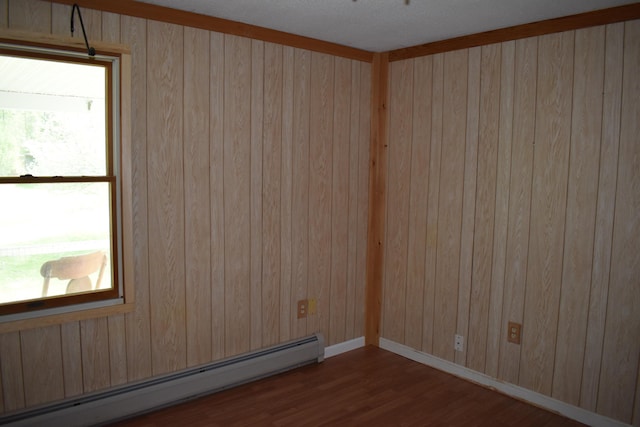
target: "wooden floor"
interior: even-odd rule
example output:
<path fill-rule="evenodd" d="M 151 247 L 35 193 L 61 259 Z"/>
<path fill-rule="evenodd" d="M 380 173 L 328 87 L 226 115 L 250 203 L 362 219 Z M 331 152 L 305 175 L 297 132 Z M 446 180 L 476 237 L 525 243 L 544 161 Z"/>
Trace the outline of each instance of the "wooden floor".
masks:
<path fill-rule="evenodd" d="M 532 406 L 375 347 L 365 347 L 327 359 L 324 363 L 306 367 L 118 423 L 117 426 L 139 427 L 164 426 L 373 426 L 581 426 L 576 422 Z"/>

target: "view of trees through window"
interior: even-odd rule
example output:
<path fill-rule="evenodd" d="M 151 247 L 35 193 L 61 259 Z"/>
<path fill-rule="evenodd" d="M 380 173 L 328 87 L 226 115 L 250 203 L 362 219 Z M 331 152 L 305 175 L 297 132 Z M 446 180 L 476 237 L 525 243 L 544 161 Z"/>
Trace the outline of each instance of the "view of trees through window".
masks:
<path fill-rule="evenodd" d="M 20 58 L 0 55 L 0 74 L 4 76 L 0 85 L 0 179 L 0 257 L 0 304 L 42 298 L 46 273 L 51 270 L 52 276 L 45 287 L 47 297 L 73 292 L 85 292 L 86 288 L 68 288 L 69 278 L 58 279 L 53 275 L 56 271 L 43 267 L 45 263 L 67 257 L 102 252 L 109 258 L 111 253 L 110 242 L 110 181 L 93 182 L 81 178 L 107 175 L 107 150 L 105 126 L 105 67 Z M 94 288 L 100 277 L 100 288 L 111 287 L 110 263 L 106 261 L 104 269 L 98 269 L 89 276 Z"/>

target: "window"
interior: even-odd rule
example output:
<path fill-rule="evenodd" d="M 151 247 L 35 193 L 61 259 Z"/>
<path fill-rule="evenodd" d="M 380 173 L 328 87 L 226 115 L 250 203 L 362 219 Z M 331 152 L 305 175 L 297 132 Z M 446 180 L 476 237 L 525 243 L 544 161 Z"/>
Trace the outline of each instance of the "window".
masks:
<path fill-rule="evenodd" d="M 120 55 L 97 55 L 90 59 L 84 51 L 2 42 L 0 46 L 0 133 L 0 316 L 4 321 L 124 303 L 122 248 L 122 188 L 120 129 Z"/>

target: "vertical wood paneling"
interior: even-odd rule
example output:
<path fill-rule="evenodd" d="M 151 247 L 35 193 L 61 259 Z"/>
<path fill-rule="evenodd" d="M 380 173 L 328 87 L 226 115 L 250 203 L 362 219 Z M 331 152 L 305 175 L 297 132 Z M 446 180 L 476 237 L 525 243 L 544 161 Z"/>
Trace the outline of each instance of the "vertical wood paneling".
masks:
<path fill-rule="evenodd" d="M 132 381 L 151 376 L 151 356 L 149 279 L 148 234 L 147 143 L 147 105 L 146 98 L 147 76 L 146 71 L 147 25 L 145 20 L 124 16 L 122 20 L 122 41 L 130 46 L 132 54 L 131 86 L 132 106 L 131 104 L 132 119 L 131 138 L 133 142 L 132 147 L 132 192 L 133 196 L 132 207 L 133 214 L 134 270 L 136 310 L 126 315 L 126 327 L 127 367 L 128 380 Z"/>
<path fill-rule="evenodd" d="M 120 15 L 106 12 L 101 12 L 102 24 L 102 40 L 111 42 L 116 43 L 120 42 L 120 34 L 121 30 L 120 21 Z"/>
<path fill-rule="evenodd" d="M 638 314 L 640 303 L 640 217 L 640 146 L 637 139 L 640 134 L 640 102 L 640 21 L 625 22 L 624 39 L 624 52 L 619 159 L 612 250 L 611 269 L 603 355 L 597 408 L 599 413 L 630 423 L 633 415 L 634 401 L 629 397 L 635 395 L 640 355 L 640 318 Z"/>
<path fill-rule="evenodd" d="M 441 160 L 442 164 L 441 173 L 438 210 L 438 238 L 436 246 L 436 268 L 434 324 L 433 355 L 448 360 L 454 360 L 453 339 L 456 331 L 459 267 L 464 167 L 466 111 L 467 106 L 468 62 L 468 50 L 444 53 L 444 91 L 445 95 L 442 111 L 443 115 Z"/>
<path fill-rule="evenodd" d="M 556 341 L 560 287 L 562 275 L 562 256 L 567 189 L 567 172 L 570 137 L 571 95 L 573 69 L 573 32 L 539 37 L 536 120 L 530 236 L 526 296 L 520 377 L 520 385 L 531 390 L 546 394 L 551 392 Z"/>
<path fill-rule="evenodd" d="M 82 363 L 83 387 L 85 392 L 89 392 L 104 389 L 110 386 L 110 372 L 108 326 L 108 318 L 99 318 L 97 319 L 91 319 L 80 322 L 80 340 L 82 344 Z"/>
<path fill-rule="evenodd" d="M 219 359 L 225 356 L 225 321 L 226 317 L 225 308 L 225 241 L 224 182 L 224 84 L 225 69 L 224 48 L 224 35 L 211 32 L 210 39 L 210 137 L 210 173 L 211 209 L 210 213 L 211 227 L 211 309 L 212 323 L 211 327 L 212 335 L 212 359 Z"/>
<path fill-rule="evenodd" d="M 395 100 L 389 104 L 388 127 L 394 131 L 389 133 L 388 140 L 389 147 L 388 152 L 387 220 L 385 228 L 386 234 L 384 280 L 385 286 L 383 296 L 384 336 L 396 342 L 404 342 L 404 331 L 410 325 L 405 325 L 407 274 L 407 257 L 410 185 L 411 169 L 411 136 L 413 128 L 411 110 L 413 106 L 413 60 L 390 63 L 389 82 L 389 98 Z"/>
<path fill-rule="evenodd" d="M 184 139 L 183 156 L 186 167 L 184 171 L 184 198 L 185 232 L 185 279 L 186 323 L 187 366 L 202 364 L 211 360 L 211 324 L 211 247 L 210 197 L 209 132 L 210 103 L 209 92 L 201 89 L 209 87 L 209 56 L 201 54 L 210 50 L 209 41 L 210 37 L 208 31 L 184 28 Z"/>
<path fill-rule="evenodd" d="M 329 323 L 331 272 L 331 207 L 332 147 L 331 140 L 333 135 L 334 77 L 334 58 L 328 55 L 311 52 L 311 67 L 309 141 L 309 225 L 308 298 L 315 297 L 317 302 L 317 313 L 307 317 L 307 334 L 321 330 L 326 332 L 327 340 L 331 342 Z"/>
<path fill-rule="evenodd" d="M 638 212 L 637 147 L 629 141 L 640 133 L 630 118 L 638 116 L 638 23 L 630 22 L 485 46 L 481 100 L 478 104 L 479 120 L 474 122 L 474 64 L 470 48 L 465 91 L 468 115 L 464 126 L 451 124 L 451 107 L 457 98 L 449 87 L 453 72 L 445 68 L 449 53 L 427 56 L 433 63 L 430 95 L 419 94 L 420 74 L 413 76 L 413 104 L 406 113 L 414 117 L 426 97 L 431 108 L 431 149 L 427 180 L 411 168 L 409 216 L 405 219 L 391 200 L 388 205 L 387 224 L 408 228 L 407 267 L 398 276 L 417 277 L 411 260 L 420 258 L 423 243 L 425 248 L 422 327 L 423 341 L 419 347 L 414 341 L 412 283 L 408 280 L 405 300 L 393 303 L 387 299 L 396 284 L 385 278 L 383 336 L 440 357 L 453 353 L 451 339 L 454 332 L 467 336 L 467 352 L 455 352 L 455 361 L 472 369 L 626 422 L 640 422 L 637 412 L 640 344 L 636 344 L 640 320 L 634 307 L 638 304 L 636 216 L 632 218 L 631 212 Z M 461 251 L 446 258 L 459 265 L 459 276 L 445 286 L 442 262 L 452 230 L 456 233 L 458 225 L 442 226 L 462 202 Z M 507 321 L 523 323 L 523 344 L 507 343 Z M 467 152 L 456 157 L 450 155 L 455 129 L 464 129 Z M 451 196 L 459 160 L 464 157 L 464 192 Z M 412 209 L 426 194 L 427 206 L 421 223 Z M 391 73 L 390 88 L 408 84 L 406 77 Z M 389 103 L 391 110 L 406 102 L 391 89 Z M 478 134 L 477 178 L 470 142 Z M 401 127 L 389 125 L 391 153 Z M 475 205 L 475 226 L 470 228 L 466 220 L 472 200 Z M 457 312 L 446 308 L 447 298 L 457 292 Z M 500 57 L 488 67 L 489 49 L 500 49 Z M 410 135 L 415 153 L 419 130 L 416 124 Z M 627 138 L 626 151 L 617 152 L 620 135 Z M 395 329 L 396 312 L 403 316 L 404 327 Z M 457 331 L 444 331 L 453 314 Z M 389 174 L 387 185 L 390 199 L 395 179 Z M 390 158 L 389 171 L 398 167 L 398 158 Z M 465 265 L 473 261 L 473 274 Z M 474 281 L 470 293 L 466 279 Z M 390 337 L 391 327 L 400 338 Z M 487 150 L 486 142 L 498 143 Z"/>
<path fill-rule="evenodd" d="M 251 130 L 250 143 L 251 147 L 250 158 L 250 184 L 251 188 L 250 205 L 251 216 L 250 221 L 251 240 L 250 259 L 251 270 L 250 305 L 251 326 L 250 349 L 260 348 L 262 344 L 263 327 L 262 298 L 263 293 L 262 286 L 262 278 L 263 258 L 262 251 L 263 229 L 262 219 L 263 215 L 263 137 L 264 93 L 264 41 L 251 40 L 251 45 L 250 122 Z"/>
<path fill-rule="evenodd" d="M 70 30 L 70 18 L 72 7 L 71 5 L 52 3 L 51 6 L 51 33 L 53 34 L 65 36 L 69 37 L 71 35 Z M 82 37 L 82 32 L 74 32 L 74 36 L 78 36 Z M 75 30 L 80 30 L 79 25 Z"/>
<path fill-rule="evenodd" d="M 225 55 L 224 74 L 225 78 L 224 99 L 224 215 L 225 237 L 225 352 L 227 356 L 244 352 L 250 350 L 251 325 L 250 321 L 251 267 L 251 155 L 251 40 L 235 36 L 225 35 Z"/>
<path fill-rule="evenodd" d="M 185 293 L 184 289 L 185 273 L 184 212 L 183 129 L 183 31 L 181 27 L 150 21 L 148 25 L 148 50 L 155 53 L 147 58 L 147 139 L 150 148 L 147 153 L 149 204 L 149 234 L 150 290 L 150 300 L 152 359 L 152 370 L 155 375 L 186 367 Z"/>
<path fill-rule="evenodd" d="M 82 394 L 84 388 L 83 383 L 82 360 L 80 326 L 80 322 L 69 322 L 61 325 L 61 341 L 64 345 L 62 347 L 62 360 L 63 366 L 64 388 L 65 397 L 70 397 Z M 124 365 L 126 370 L 126 364 L 119 361 Z"/>
<path fill-rule="evenodd" d="M 0 28 L 4 28 L 8 27 L 8 8 L 9 0 L 0 0 Z"/>
<path fill-rule="evenodd" d="M 360 134 L 360 100 L 361 80 L 360 63 L 356 61 L 350 61 L 350 90 L 349 119 L 348 123 L 349 129 L 349 152 L 347 208 L 348 212 L 347 227 L 348 227 L 347 270 L 345 297 L 346 301 L 345 314 L 345 339 L 349 340 L 358 337 L 354 334 L 356 307 L 362 303 L 356 298 L 357 280 L 357 259 L 358 199 L 358 177 L 359 166 L 358 162 Z"/>
<path fill-rule="evenodd" d="M 309 274 L 308 258 L 309 252 L 309 161 L 310 78 L 311 57 L 310 52 L 295 48 L 294 53 L 293 119 L 292 164 L 293 175 L 292 196 L 292 227 L 291 231 L 292 251 L 292 278 L 291 307 L 297 307 L 297 301 L 308 298 L 307 294 Z M 306 333 L 307 319 L 297 319 L 295 311 L 291 319 L 292 323 L 291 338 L 303 337 Z"/>
<path fill-rule="evenodd" d="M 580 406 L 592 411 L 596 410 L 603 345 L 610 273 L 614 214 L 620 132 L 620 125 L 622 86 L 624 23 L 606 26 L 606 31 L 602 131 L 602 137 L 600 145 L 600 160 L 594 241 L 593 264 L 591 275 L 591 284 L 584 359 L 581 388 Z"/>
<path fill-rule="evenodd" d="M 430 98 L 431 100 L 432 60 L 428 57 L 411 60 L 408 65 L 413 67 L 413 84 L 411 101 L 412 117 L 406 119 L 412 127 L 412 135 L 409 171 L 410 172 L 409 193 L 408 236 L 405 317 L 404 322 L 405 326 L 404 344 L 416 348 L 420 348 L 422 343 L 423 328 L 422 319 L 424 308 L 424 297 L 426 237 L 427 193 L 423 190 L 428 186 L 429 178 L 431 118 Z"/>
<path fill-rule="evenodd" d="M 471 294 L 471 300 L 475 302 L 469 307 L 469 328 L 467 344 L 467 367 L 483 373 L 485 367 L 490 295 L 492 279 L 491 273 L 493 249 L 493 240 L 496 192 L 498 140 L 500 109 L 501 45 L 495 44 L 482 47 L 480 81 L 480 103 L 478 147 L 475 216 L 475 233 L 473 243 L 473 256 Z M 465 164 L 466 170 L 474 166 Z"/>
<path fill-rule="evenodd" d="M 430 158 L 429 169 L 426 239 L 425 272 L 426 272 L 424 294 L 424 310 L 423 331 L 422 350 L 429 353 L 433 352 L 435 304 L 436 270 L 436 247 L 438 236 L 438 207 L 440 183 L 443 119 L 444 79 L 444 54 L 433 55 L 432 73 L 433 79 L 432 85 Z"/>
<path fill-rule="evenodd" d="M 292 155 L 293 151 L 293 116 L 294 106 L 293 101 L 294 85 L 293 81 L 294 71 L 294 49 L 290 47 L 282 47 L 282 136 L 281 147 L 282 153 L 281 168 L 281 216 L 280 223 L 281 267 L 280 306 L 280 340 L 290 340 L 292 336 L 293 303 L 292 296 L 292 290 L 295 286 L 292 282 L 292 226 L 293 222 L 292 213 L 293 165 Z"/>
<path fill-rule="evenodd" d="M 604 71 L 604 26 L 575 31 L 575 43 L 571 137 L 563 267 L 557 342 L 563 344 L 557 346 L 554 368 L 552 396 L 578 406 L 580 398 L 580 385 L 584 355 L 594 241 L 602 115 L 602 98 Z"/>
<path fill-rule="evenodd" d="M 470 325 L 469 319 L 471 298 L 474 228 L 478 155 L 478 148 L 480 105 L 481 73 L 481 47 L 469 49 L 468 80 L 467 109 L 466 136 L 464 167 L 462 221 L 461 236 L 461 246 L 459 274 L 458 310 L 456 324 L 456 333 L 468 338 Z M 466 365 L 470 343 L 467 338 L 467 342 L 463 347 L 462 351 L 456 351 L 454 361 L 459 364 Z"/>
<path fill-rule="evenodd" d="M 360 337 L 365 335 L 365 304 L 361 303 L 365 301 L 366 265 L 368 234 L 367 220 L 369 213 L 369 170 L 371 127 L 371 117 L 372 93 L 371 89 L 372 73 L 372 65 L 360 63 L 360 111 L 358 124 L 360 128 L 358 146 L 358 215 L 358 226 L 356 230 L 357 238 L 356 256 L 357 272 L 356 301 L 354 332 L 354 337 Z"/>
<path fill-rule="evenodd" d="M 8 10 L 9 12 L 9 28 L 13 30 L 27 30 L 36 32 L 47 33 L 51 31 L 51 3 L 38 0 L 9 0 Z M 67 15 L 67 23 L 69 18 L 71 16 Z"/>
<path fill-rule="evenodd" d="M 371 65 L 268 43 L 88 9 L 81 10 L 90 41 L 121 42 L 132 49 L 132 102 L 130 110 L 132 150 L 133 272 L 136 305 L 134 312 L 31 331 L 20 343 L 20 335 L 3 335 L 0 412 L 146 378 L 209 361 L 320 330 L 333 344 L 363 335 L 367 232 L 371 83 Z M 0 1 L 0 25 L 67 36 L 71 6 L 43 1 Z M 39 375 L 30 370 L 40 345 L 35 337 L 42 338 L 60 354 L 47 362 L 56 384 L 38 391 Z M 317 298 L 318 314 L 302 321 L 295 318 L 295 301 L 304 298 Z"/>
<path fill-rule="evenodd" d="M 347 272 L 349 253 L 349 201 L 350 141 L 350 131 L 351 61 L 343 58 L 336 58 L 334 68 L 334 94 L 332 149 L 332 188 L 331 213 L 330 292 L 329 341 L 330 345 L 346 341 L 346 313 L 348 300 L 347 296 Z"/>
<path fill-rule="evenodd" d="M 511 41 L 502 44 L 500 78 L 500 114 L 496 187 L 496 200 L 493 243 L 494 253 L 492 258 L 491 285 L 488 326 L 487 351 L 485 373 L 494 377 L 498 374 L 499 347 L 501 324 L 503 322 L 501 309 L 504 301 L 504 278 L 506 253 L 509 189 L 509 174 L 511 167 L 511 151 L 513 127 L 512 126 L 513 114 L 515 42 Z"/>
<path fill-rule="evenodd" d="M 126 338 L 126 324 L 124 315 L 115 315 L 108 318 L 108 341 L 110 372 L 110 385 L 113 386 L 126 383 L 128 375 L 127 371 Z M 113 43 L 119 43 L 121 39 L 120 15 L 106 12 L 100 13 L 102 35 L 96 38 Z M 124 108 L 121 114 L 126 115 L 128 110 Z M 64 353 L 65 341 L 63 338 L 63 361 L 64 359 Z M 52 23 L 52 28 L 56 21 L 55 18 Z M 67 395 L 67 391 L 65 387 L 65 395 Z M 124 169 L 128 166 L 123 165 Z"/>
<path fill-rule="evenodd" d="M 56 325 L 38 329 L 32 329 L 20 332 L 22 364 L 22 370 L 24 389 L 24 398 L 25 406 L 29 407 L 56 400 L 63 399 L 64 393 L 63 370 L 60 327 Z M 9 406 L 5 402 L 5 407 Z"/>
<path fill-rule="evenodd" d="M 266 42 L 264 52 L 265 59 L 264 72 L 264 129 L 263 138 L 264 142 L 263 157 L 263 189 L 262 196 L 263 214 L 262 283 L 262 303 L 263 307 L 262 320 L 262 345 L 270 345 L 277 343 L 280 337 L 281 307 L 280 301 L 285 301 L 285 306 L 289 307 L 289 298 L 288 294 L 281 300 L 281 239 L 281 214 L 282 148 L 283 58 L 283 50 L 281 46 Z"/>
<path fill-rule="evenodd" d="M 20 335 L 17 331 L 12 333 L 0 334 L 0 365 L 3 394 L 3 404 L 4 410 L 8 412 L 24 408 L 25 404 L 25 396 L 23 370 L 21 354 Z"/>
<path fill-rule="evenodd" d="M 517 41 L 515 45 L 515 56 L 514 77 L 515 81 L 513 115 L 513 131 L 508 220 L 505 275 L 501 325 L 500 326 L 500 352 L 498 378 L 517 384 L 518 378 L 521 346 L 506 341 L 509 320 L 522 324 L 527 266 L 533 158 L 535 123 L 537 44 L 537 37 Z"/>
<path fill-rule="evenodd" d="M 110 374 L 110 382 L 111 386 L 121 385 L 127 382 L 128 375 L 126 362 L 127 358 L 126 348 L 125 319 L 124 315 L 113 315 L 108 318 L 108 342 L 109 352 Z M 67 345 L 63 339 L 63 347 Z"/>

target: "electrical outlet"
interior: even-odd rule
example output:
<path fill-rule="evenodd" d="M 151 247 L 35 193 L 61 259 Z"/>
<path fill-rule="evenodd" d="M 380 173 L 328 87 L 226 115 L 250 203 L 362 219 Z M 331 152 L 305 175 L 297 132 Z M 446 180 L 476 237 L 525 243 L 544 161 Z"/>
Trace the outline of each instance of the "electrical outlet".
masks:
<path fill-rule="evenodd" d="M 309 299 L 308 302 L 308 315 L 315 315 L 317 311 L 317 306 L 316 299 Z"/>
<path fill-rule="evenodd" d="M 521 331 L 522 325 L 518 323 L 513 322 L 509 322 L 508 325 L 508 342 L 510 342 L 519 345 L 521 342 Z"/>
<path fill-rule="evenodd" d="M 464 337 L 461 335 L 457 335 L 456 333 L 454 341 L 454 347 L 455 351 L 463 351 L 464 347 Z"/>
<path fill-rule="evenodd" d="M 307 317 L 308 311 L 308 300 L 304 299 L 306 300 L 299 300 L 297 303 L 297 317 L 298 319 L 305 318 Z"/>

